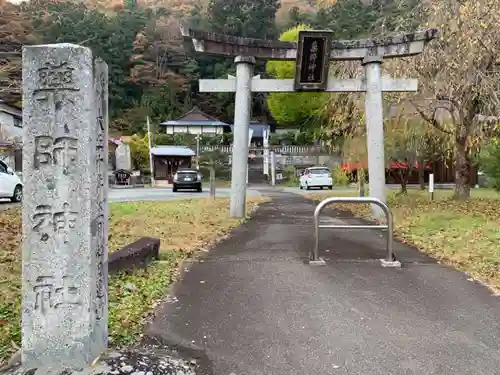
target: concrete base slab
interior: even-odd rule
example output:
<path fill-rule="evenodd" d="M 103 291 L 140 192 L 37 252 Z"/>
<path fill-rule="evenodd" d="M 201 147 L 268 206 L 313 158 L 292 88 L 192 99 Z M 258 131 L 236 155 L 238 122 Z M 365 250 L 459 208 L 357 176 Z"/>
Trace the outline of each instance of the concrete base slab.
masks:
<path fill-rule="evenodd" d="M 198 366 L 196 361 L 186 361 L 170 354 L 176 354 L 167 348 L 159 346 L 143 346 L 143 347 L 131 350 L 113 351 L 105 354 L 101 357 L 97 358 L 91 366 L 85 368 L 77 369 L 65 368 L 57 365 L 57 361 L 53 366 L 48 366 L 36 368 L 26 368 L 19 363 L 7 369 L 2 375 L 24 375 L 28 374 L 37 375 L 50 375 L 55 374 L 78 375 L 119 375 L 142 374 L 169 375 L 196 375 Z"/>
<path fill-rule="evenodd" d="M 385 268 L 400 268 L 402 267 L 401 262 L 397 261 L 388 261 L 385 259 L 380 259 L 381 266 Z"/>
<path fill-rule="evenodd" d="M 326 264 L 325 260 L 324 259 L 320 257 L 318 260 L 309 260 L 309 265 L 316 266 L 325 266 Z"/>

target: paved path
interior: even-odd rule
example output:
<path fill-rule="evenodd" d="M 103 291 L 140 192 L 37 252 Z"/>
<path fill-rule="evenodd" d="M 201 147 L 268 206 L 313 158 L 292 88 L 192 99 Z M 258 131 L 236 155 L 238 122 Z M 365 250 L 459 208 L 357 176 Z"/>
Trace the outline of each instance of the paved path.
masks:
<path fill-rule="evenodd" d="M 321 240 L 321 253 L 327 260 L 327 266 L 311 266 L 305 263 L 312 245 L 311 218 L 314 207 L 311 202 L 297 195 L 274 192 L 274 201 L 261 206 L 253 219 L 235 230 L 230 238 L 220 244 L 199 261 L 192 261 L 180 281 L 173 287 L 172 294 L 158 311 L 147 332 L 150 337 L 176 348 L 181 353 L 204 357 L 202 374 L 231 375 L 302 375 L 306 374 L 379 375 L 427 375 L 498 374 L 500 365 L 500 302 L 484 287 L 468 281 L 463 274 L 438 264 L 415 250 L 399 244 L 394 248 L 404 267 L 400 269 L 383 269 L 376 260 L 384 256 L 384 242 L 381 233 L 364 231 L 341 231 L 325 230 Z M 338 219 L 338 213 L 331 211 L 325 220 Z"/>

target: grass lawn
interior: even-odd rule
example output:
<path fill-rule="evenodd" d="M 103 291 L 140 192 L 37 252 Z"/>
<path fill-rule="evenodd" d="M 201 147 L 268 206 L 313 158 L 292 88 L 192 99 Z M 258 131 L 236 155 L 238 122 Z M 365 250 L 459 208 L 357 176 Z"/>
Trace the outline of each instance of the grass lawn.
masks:
<path fill-rule="evenodd" d="M 407 196 L 397 194 L 393 191 L 388 192 L 388 201 L 394 216 L 395 235 L 402 241 L 413 245 L 428 253 L 441 262 L 449 264 L 477 279 L 484 281 L 495 290 L 500 290 L 500 195 L 493 191 L 485 189 L 473 189 L 471 199 L 464 202 L 458 202 L 451 199 L 453 190 L 439 190 L 435 192 L 434 201 L 430 201 L 430 193 L 418 190 L 410 190 Z M 349 211 L 360 217 L 369 218 L 370 214 L 369 205 L 338 204 L 338 208 Z M 329 194 L 309 194 L 308 197 L 320 201 L 328 196 L 348 196 L 334 192 Z"/>
<path fill-rule="evenodd" d="M 109 277 L 109 328 L 110 344 L 116 346 L 129 344 L 136 340 L 140 334 L 146 317 L 164 295 L 181 261 L 199 249 L 206 247 L 220 239 L 232 229 L 240 224 L 241 220 L 229 218 L 227 214 L 229 201 L 227 198 L 212 200 L 207 198 L 164 202 L 148 202 L 116 203 L 110 204 L 110 227 L 109 252 L 114 251 L 144 236 L 151 236 L 161 239 L 161 260 L 145 271 L 138 271 L 131 275 L 120 275 Z M 16 208 L 0 212 L 0 227 L 2 231 L 0 242 L 0 364 L 16 351 L 20 342 L 21 272 L 21 223 L 20 210 Z M 248 212 L 253 211 L 265 198 L 251 196 L 248 200 Z M 138 289 L 132 293 L 125 286 L 132 283 Z"/>

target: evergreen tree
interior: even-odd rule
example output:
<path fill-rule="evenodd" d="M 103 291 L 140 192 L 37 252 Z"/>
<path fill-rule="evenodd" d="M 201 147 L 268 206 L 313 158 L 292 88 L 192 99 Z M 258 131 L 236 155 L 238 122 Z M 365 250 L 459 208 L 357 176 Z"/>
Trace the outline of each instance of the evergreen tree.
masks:
<path fill-rule="evenodd" d="M 208 9 L 208 19 L 211 30 L 215 32 L 228 34 L 243 37 L 266 39 L 274 39 L 278 36 L 275 24 L 276 13 L 280 6 L 280 0 L 235 0 L 231 1 L 223 0 L 211 0 Z"/>
<path fill-rule="evenodd" d="M 280 2 L 276 0 L 235 0 L 231 1 L 223 0 L 211 0 L 208 7 L 206 22 L 200 19 L 200 12 L 195 10 L 191 13 L 190 25 L 197 25 L 209 31 L 242 37 L 265 39 L 276 39 L 278 33 L 275 21 L 276 13 L 280 6 Z M 232 122 L 234 115 L 234 94 L 225 93 L 213 94 L 204 94 L 195 92 L 195 103 L 203 110 L 224 121 Z M 217 57 L 197 54 L 192 56 L 198 61 L 198 78 L 227 78 L 227 74 L 235 75 L 235 69 L 233 58 Z M 265 117 L 267 112 L 265 100 L 254 100 L 253 116 L 258 117 Z M 265 73 L 265 62 L 259 61 L 255 68 L 255 74 Z M 198 84 L 192 86 L 197 89 Z"/>

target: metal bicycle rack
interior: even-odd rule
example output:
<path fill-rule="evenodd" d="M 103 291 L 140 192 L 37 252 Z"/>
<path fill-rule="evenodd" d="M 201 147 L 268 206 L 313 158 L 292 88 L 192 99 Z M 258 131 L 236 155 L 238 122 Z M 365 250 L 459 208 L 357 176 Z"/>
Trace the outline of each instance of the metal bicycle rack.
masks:
<path fill-rule="evenodd" d="M 319 258 L 319 229 L 322 228 L 349 229 L 378 229 L 387 230 L 387 252 L 386 259 L 380 259 L 382 266 L 387 267 L 401 267 L 401 263 L 394 259 L 393 246 L 393 217 L 390 208 L 383 202 L 377 198 L 371 197 L 331 197 L 320 202 L 317 206 L 314 213 L 314 230 L 315 242 L 314 247 L 310 261 L 310 264 L 325 264 L 323 260 Z M 377 224 L 371 225 L 342 225 L 328 224 L 320 225 L 320 215 L 324 208 L 329 205 L 336 203 L 351 203 L 360 204 L 371 203 L 377 205 L 384 211 L 386 218 L 386 224 L 384 225 Z"/>

